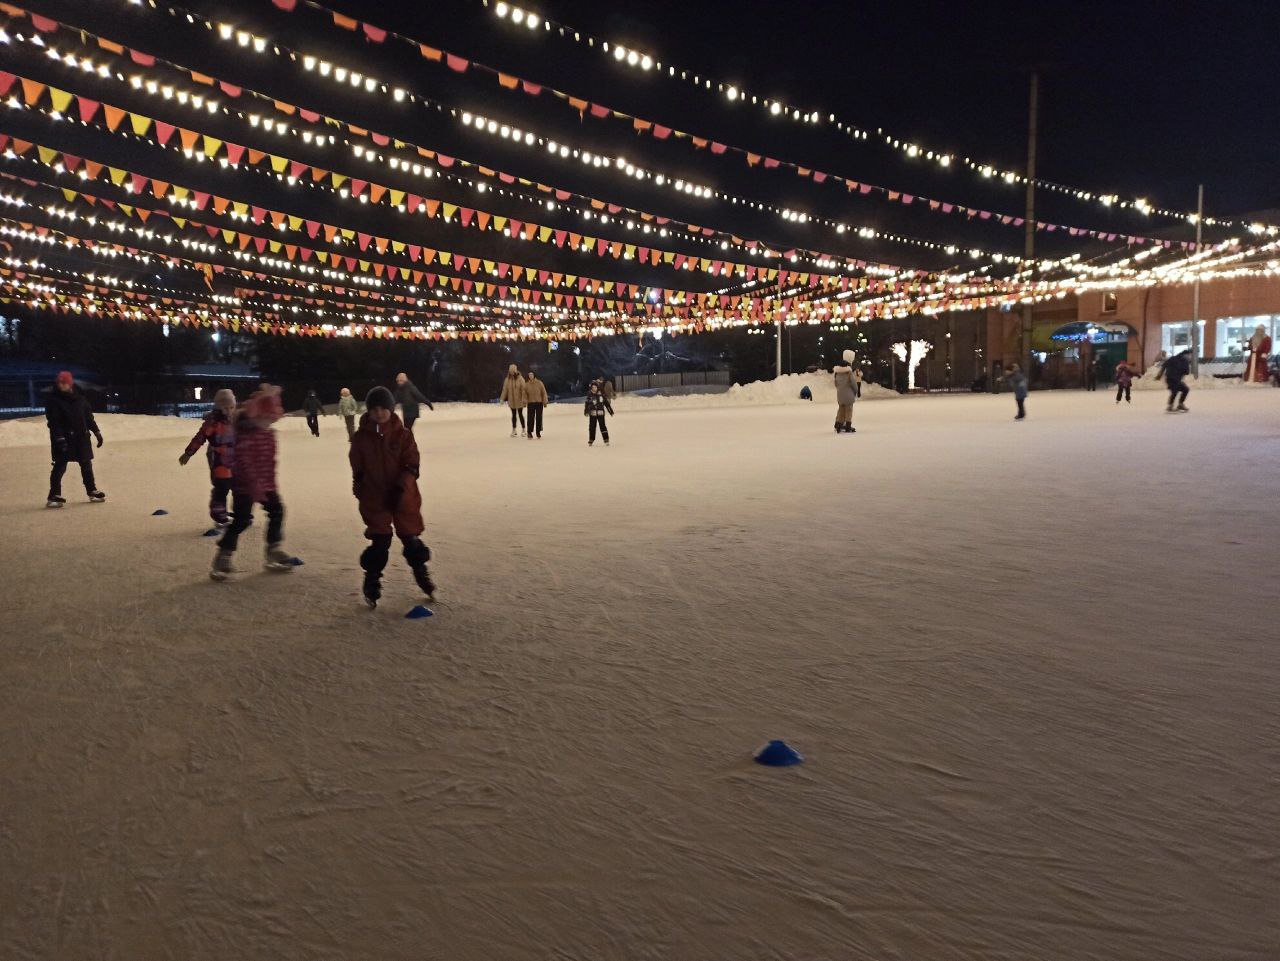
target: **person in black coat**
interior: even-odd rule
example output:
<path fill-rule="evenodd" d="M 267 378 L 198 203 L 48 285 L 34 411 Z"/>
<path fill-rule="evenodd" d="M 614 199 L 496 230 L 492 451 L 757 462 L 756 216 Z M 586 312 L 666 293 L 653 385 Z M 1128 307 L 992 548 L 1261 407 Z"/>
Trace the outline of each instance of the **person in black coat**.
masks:
<path fill-rule="evenodd" d="M 429 410 L 434 410 L 433 405 L 412 382 L 405 373 L 401 371 L 396 378 L 395 399 L 401 410 L 401 417 L 404 427 L 411 431 L 414 423 L 419 415 L 419 403 L 425 403 Z"/>
<path fill-rule="evenodd" d="M 1190 390 L 1183 381 L 1190 371 L 1191 350 L 1185 350 L 1165 361 L 1160 376 L 1165 380 L 1170 393 L 1166 411 L 1188 411 L 1185 402 Z"/>
<path fill-rule="evenodd" d="M 61 495 L 61 482 L 68 464 L 73 461 L 79 464 L 83 482 L 90 501 L 101 502 L 107 496 L 97 488 L 92 467 L 94 454 L 90 436 L 94 437 L 99 448 L 103 445 L 103 439 L 87 399 L 75 387 L 72 374 L 66 370 L 58 374 L 54 390 L 50 394 L 46 403 L 46 419 L 50 435 L 52 462 L 47 508 L 59 508 L 67 502 Z"/>
<path fill-rule="evenodd" d="M 308 391 L 304 403 L 307 424 L 313 436 L 319 437 L 319 416 L 324 413 L 323 406 L 314 389 Z"/>

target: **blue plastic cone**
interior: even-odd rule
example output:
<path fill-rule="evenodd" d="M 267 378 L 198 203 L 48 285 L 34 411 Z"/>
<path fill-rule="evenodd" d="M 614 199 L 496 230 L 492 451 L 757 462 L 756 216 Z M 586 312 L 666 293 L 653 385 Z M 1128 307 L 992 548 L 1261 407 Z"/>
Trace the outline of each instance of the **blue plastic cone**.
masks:
<path fill-rule="evenodd" d="M 218 536 L 220 532 L 217 528 L 210 528 L 204 532 L 203 537 L 214 537 Z"/>
<path fill-rule="evenodd" d="M 804 759 L 801 755 L 782 740 L 772 740 L 757 752 L 754 759 L 757 763 L 770 766 L 789 766 L 802 763 Z"/>
<path fill-rule="evenodd" d="M 152 512 L 152 516 L 164 516 L 168 514 L 167 510 L 160 508 L 158 508 Z"/>
<path fill-rule="evenodd" d="M 407 619 L 420 619 L 434 616 L 434 612 L 430 609 L 421 605 L 417 605 L 405 615 Z"/>

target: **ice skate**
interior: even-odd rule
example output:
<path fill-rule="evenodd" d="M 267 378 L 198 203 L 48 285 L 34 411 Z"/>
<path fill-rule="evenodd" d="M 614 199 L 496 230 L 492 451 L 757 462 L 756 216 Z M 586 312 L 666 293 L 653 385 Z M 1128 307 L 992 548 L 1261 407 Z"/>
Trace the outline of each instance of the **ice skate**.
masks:
<path fill-rule="evenodd" d="M 435 586 L 425 565 L 424 566 L 413 569 L 413 575 L 416 583 L 429 600 L 434 600 Z"/>
<path fill-rule="evenodd" d="M 66 503 L 66 499 L 58 495 L 50 495 L 46 503 L 46 508 L 54 509 L 63 507 Z"/>
<path fill-rule="evenodd" d="M 510 436 L 514 438 L 515 437 L 517 436 L 517 431 L 513 428 Z"/>
<path fill-rule="evenodd" d="M 293 570 L 293 558 L 278 545 L 269 545 L 266 551 L 264 567 L 269 570 L 284 572 Z"/>
<path fill-rule="evenodd" d="M 216 554 L 210 572 L 210 577 L 216 581 L 224 581 L 233 571 L 232 559 L 233 555 L 232 552 L 220 549 Z"/>
<path fill-rule="evenodd" d="M 100 490 L 95 490 L 88 493 L 89 500 L 92 502 L 99 503 L 104 502 L 106 498 L 106 494 Z"/>
<path fill-rule="evenodd" d="M 1189 408 L 1184 404 L 1181 403 L 1176 406 L 1175 411 L 1180 412 L 1189 412 Z"/>
<path fill-rule="evenodd" d="M 362 596 L 367 606 L 371 609 L 375 609 L 379 600 L 381 595 L 380 582 L 380 575 L 366 572 L 362 586 Z"/>

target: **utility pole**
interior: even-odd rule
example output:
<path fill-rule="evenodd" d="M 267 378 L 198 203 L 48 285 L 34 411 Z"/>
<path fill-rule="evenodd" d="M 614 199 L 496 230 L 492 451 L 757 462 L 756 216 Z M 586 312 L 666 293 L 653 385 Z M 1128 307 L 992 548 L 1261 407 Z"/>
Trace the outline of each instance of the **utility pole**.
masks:
<path fill-rule="evenodd" d="M 1034 256 L 1035 236 L 1035 188 L 1037 148 L 1039 71 L 1033 69 L 1030 80 L 1028 142 L 1026 185 L 1024 257 L 1025 267 L 1029 273 Z M 1034 303 L 1026 303 L 1022 311 L 1020 346 L 1021 362 L 1025 365 L 1026 375 L 1030 377 L 1032 368 L 1031 361 L 1033 315 Z"/>
<path fill-rule="evenodd" d="M 1200 310 L 1200 278 L 1198 264 L 1193 290 L 1193 303 L 1191 329 L 1191 344 L 1192 348 L 1191 369 L 1192 375 L 1198 379 L 1200 353 L 1201 353 L 1199 320 Z M 1196 253 L 1199 254 L 1201 245 L 1203 213 L 1204 185 L 1198 185 L 1196 227 Z"/>

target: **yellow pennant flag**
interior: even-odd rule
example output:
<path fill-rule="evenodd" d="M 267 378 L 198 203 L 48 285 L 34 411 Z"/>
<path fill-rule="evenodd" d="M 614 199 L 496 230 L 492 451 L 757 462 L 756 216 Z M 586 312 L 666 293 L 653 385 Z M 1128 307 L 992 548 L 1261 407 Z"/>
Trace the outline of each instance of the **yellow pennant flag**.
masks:
<path fill-rule="evenodd" d="M 340 188 L 344 182 L 348 179 L 347 176 L 334 172 L 330 174 L 332 185 L 336 188 Z"/>
<path fill-rule="evenodd" d="M 206 134 L 202 135 L 203 143 L 203 151 L 207 157 L 213 158 L 217 153 L 223 142 Z"/>
<path fill-rule="evenodd" d="M 139 136 L 145 136 L 152 123 L 151 118 L 145 117 L 131 112 L 129 115 L 132 128 L 135 134 Z"/>
<path fill-rule="evenodd" d="M 340 234 L 346 239 L 352 239 L 355 237 L 355 233 L 354 229 L 344 228 L 340 228 Z"/>
<path fill-rule="evenodd" d="M 293 215 L 288 215 L 288 222 L 290 230 L 296 231 L 301 229 L 303 222 L 303 218 Z"/>
<path fill-rule="evenodd" d="M 240 215 L 247 216 L 249 211 L 249 205 L 245 202 L 233 201 L 232 206 L 234 213 Z"/>
<path fill-rule="evenodd" d="M 78 194 L 77 192 L 69 188 L 62 188 L 62 192 L 67 202 L 72 202 Z"/>
<path fill-rule="evenodd" d="M 504 230 L 508 222 L 508 218 L 495 216 L 493 220 L 494 228 L 496 231 L 500 232 Z"/>
<path fill-rule="evenodd" d="M 269 247 L 272 253 L 279 253 L 282 247 L 282 242 L 278 240 L 269 240 Z"/>
<path fill-rule="evenodd" d="M 288 158 L 280 156 L 272 155 L 270 157 L 271 168 L 277 173 L 284 173 L 288 166 Z"/>
<path fill-rule="evenodd" d="M 540 241 L 545 242 L 549 240 L 553 232 L 552 228 L 548 226 L 541 226 L 538 233 Z"/>
<path fill-rule="evenodd" d="M 232 230 L 224 228 L 221 232 L 225 243 L 230 244 L 235 243 L 236 232 Z"/>
<path fill-rule="evenodd" d="M 444 219 L 448 221 L 457 210 L 458 208 L 457 204 L 444 203 L 442 206 Z"/>
<path fill-rule="evenodd" d="M 393 252 L 402 253 L 405 249 L 406 243 L 402 241 L 396 241 L 392 240 L 392 246 Z"/>
<path fill-rule="evenodd" d="M 51 86 L 49 90 L 51 101 L 55 110 L 61 113 L 66 111 L 72 98 L 72 93 L 55 88 Z"/>
<path fill-rule="evenodd" d="M 52 165 L 57 155 L 57 151 L 52 148 L 44 146 L 37 146 L 38 155 L 41 162 L 47 165 Z"/>
<path fill-rule="evenodd" d="M 406 192 L 402 190 L 391 189 L 389 192 L 390 200 L 391 205 L 397 207 L 401 205 L 405 198 Z"/>
<path fill-rule="evenodd" d="M 118 186 L 123 184 L 126 174 L 125 170 L 109 167 L 109 176 L 112 183 Z"/>

